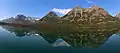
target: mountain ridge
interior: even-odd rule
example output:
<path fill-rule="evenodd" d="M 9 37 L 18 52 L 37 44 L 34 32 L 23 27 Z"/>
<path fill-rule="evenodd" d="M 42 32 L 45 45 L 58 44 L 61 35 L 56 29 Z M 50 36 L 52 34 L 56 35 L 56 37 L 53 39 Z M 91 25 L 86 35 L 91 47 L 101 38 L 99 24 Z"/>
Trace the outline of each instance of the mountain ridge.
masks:
<path fill-rule="evenodd" d="M 102 8 L 101 8 L 98 6 L 94 6 L 90 8 L 82 8 L 79 6 L 77 6 L 74 8 L 65 15 L 62 17 L 58 16 L 55 12 L 51 11 L 45 15 L 45 16 L 40 19 L 37 19 L 37 20 L 34 18 L 25 16 L 20 14 L 15 17 L 16 18 L 12 17 L 8 19 L 2 21 L 9 23 L 13 23 L 28 24 L 35 24 L 38 23 L 36 24 L 47 23 L 58 23 L 62 21 L 63 23 L 65 21 L 69 23 L 76 23 L 80 24 L 93 23 L 105 22 L 110 21 L 115 21 L 117 16 L 115 17 L 114 17 L 107 12 L 107 11 Z"/>
<path fill-rule="evenodd" d="M 82 23 L 83 25 L 83 22 L 91 23 L 92 22 L 100 22 L 110 20 L 108 21 L 113 21 L 114 19 L 109 13 L 102 8 L 98 7 L 99 6 L 94 6 L 90 8 L 82 8 L 78 6 L 74 8 L 64 16 L 63 15 L 62 19 L 69 20 L 71 21 L 69 22 L 78 23 Z"/>

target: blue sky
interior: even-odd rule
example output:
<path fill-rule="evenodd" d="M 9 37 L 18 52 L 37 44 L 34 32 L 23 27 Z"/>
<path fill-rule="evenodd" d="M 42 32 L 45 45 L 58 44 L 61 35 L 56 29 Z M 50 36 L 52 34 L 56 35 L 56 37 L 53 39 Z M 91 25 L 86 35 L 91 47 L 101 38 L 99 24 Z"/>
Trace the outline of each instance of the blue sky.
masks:
<path fill-rule="evenodd" d="M 8 18 L 12 16 L 16 16 L 18 14 L 23 14 L 27 16 L 39 17 L 43 17 L 45 14 L 54 9 L 55 10 L 60 10 L 60 12 L 56 11 L 59 13 L 64 14 L 66 14 L 64 13 L 70 11 L 70 9 L 75 7 L 77 5 L 82 6 L 80 7 L 88 8 L 92 5 L 96 5 L 101 7 L 103 8 L 111 14 L 114 15 L 119 12 L 120 12 L 120 6 L 119 8 L 120 2 L 120 0 L 0 0 L 0 19 L 3 18 Z"/>

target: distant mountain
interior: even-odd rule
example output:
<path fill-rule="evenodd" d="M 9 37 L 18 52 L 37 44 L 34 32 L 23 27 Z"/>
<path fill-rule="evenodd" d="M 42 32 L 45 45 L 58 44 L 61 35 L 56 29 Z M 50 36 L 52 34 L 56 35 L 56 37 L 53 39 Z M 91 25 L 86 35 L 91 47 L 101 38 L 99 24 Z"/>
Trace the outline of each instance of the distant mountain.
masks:
<path fill-rule="evenodd" d="M 55 12 L 51 11 L 41 19 L 40 20 L 41 23 L 53 23 L 59 20 L 60 18 Z"/>
<path fill-rule="evenodd" d="M 73 23 L 88 23 L 95 22 L 93 23 L 100 22 L 104 22 L 109 20 L 110 21 L 114 20 L 114 18 L 106 11 L 104 9 L 97 6 L 94 6 L 90 8 L 82 8 L 78 6 L 74 8 L 64 16 L 61 18 L 64 20 L 68 20 Z"/>
<path fill-rule="evenodd" d="M 21 24 L 37 24 L 38 23 L 38 19 L 37 19 L 33 17 L 27 17 L 25 16 L 20 14 L 20 15 L 15 16 L 17 17 L 13 17 L 6 19 L 2 20 L 2 22 L 8 23 Z"/>

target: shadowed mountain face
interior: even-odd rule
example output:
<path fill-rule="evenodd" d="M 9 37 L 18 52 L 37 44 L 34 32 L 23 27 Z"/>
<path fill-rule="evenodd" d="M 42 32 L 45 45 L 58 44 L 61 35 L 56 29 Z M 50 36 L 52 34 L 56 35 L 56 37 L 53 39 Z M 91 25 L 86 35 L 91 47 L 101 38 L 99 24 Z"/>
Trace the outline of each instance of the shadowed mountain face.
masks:
<path fill-rule="evenodd" d="M 51 11 L 41 19 L 40 20 L 41 23 L 54 23 L 60 19 L 60 18 L 55 12 Z"/>
<path fill-rule="evenodd" d="M 100 31 L 96 29 L 95 31 L 92 30 L 88 31 L 90 30 L 78 31 L 70 29 L 72 31 L 66 30 L 68 29 L 53 28 L 50 30 L 51 29 L 47 30 L 46 30 L 43 28 L 41 29 L 35 29 L 29 28 L 15 27 L 11 27 L 13 26 L 9 27 L 3 26 L 3 28 L 4 28 L 12 33 L 13 33 L 17 36 L 19 37 L 28 36 L 38 35 L 38 33 L 40 37 L 41 36 L 47 41 L 49 41 L 47 42 L 54 45 L 52 46 L 63 46 L 67 45 L 65 46 L 76 47 L 74 48 L 79 47 L 77 48 L 82 47 L 94 47 L 94 48 L 98 47 L 102 44 L 104 44 L 104 43 L 111 35 L 116 33 L 118 30 L 113 30 L 113 28 L 105 30 L 103 29 L 101 29 L 105 31 Z M 41 30 L 43 29 L 44 29 L 45 30 Z M 61 41 L 58 40 L 60 39 Z M 64 31 L 65 30 L 67 31 Z"/>
<path fill-rule="evenodd" d="M 69 20 L 69 22 L 75 23 L 79 23 L 83 24 L 84 23 L 88 23 L 101 22 L 112 21 L 116 19 L 114 18 L 109 14 L 108 13 L 108 12 L 104 10 L 104 9 L 97 6 L 94 6 L 90 8 L 82 8 L 78 6 L 74 8 L 73 8 L 70 12 L 61 18 L 64 20 Z"/>

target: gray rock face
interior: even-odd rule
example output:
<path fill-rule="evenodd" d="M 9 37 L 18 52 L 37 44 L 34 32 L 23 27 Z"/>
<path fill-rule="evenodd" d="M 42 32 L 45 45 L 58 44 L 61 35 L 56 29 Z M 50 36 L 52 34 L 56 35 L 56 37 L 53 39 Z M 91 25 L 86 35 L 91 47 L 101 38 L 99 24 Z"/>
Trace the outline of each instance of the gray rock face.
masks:
<path fill-rule="evenodd" d="M 120 13 L 119 13 L 114 17 L 120 18 Z"/>

